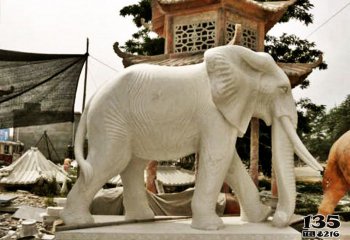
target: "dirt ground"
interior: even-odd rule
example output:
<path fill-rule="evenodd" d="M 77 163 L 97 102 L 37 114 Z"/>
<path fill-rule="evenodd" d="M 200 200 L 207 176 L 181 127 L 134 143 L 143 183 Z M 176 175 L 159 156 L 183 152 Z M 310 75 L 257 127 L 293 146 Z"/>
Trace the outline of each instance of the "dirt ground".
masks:
<path fill-rule="evenodd" d="M 17 207 L 22 206 L 28 206 L 45 209 L 48 205 L 52 203 L 52 199 L 45 197 L 38 196 L 26 191 L 19 190 L 15 192 L 11 192 L 1 191 L 0 195 L 13 196 L 17 199 L 12 200 L 11 205 L 7 206 L 0 206 L 0 238 L 5 236 L 10 231 L 14 231 L 19 235 L 21 220 L 12 218 L 13 214 L 11 210 Z M 37 221 L 37 228 L 39 232 L 39 237 L 45 234 L 50 233 L 45 227 L 43 223 Z M 20 239 L 14 236 L 10 239 Z M 10 212 L 4 212 L 8 210 Z"/>

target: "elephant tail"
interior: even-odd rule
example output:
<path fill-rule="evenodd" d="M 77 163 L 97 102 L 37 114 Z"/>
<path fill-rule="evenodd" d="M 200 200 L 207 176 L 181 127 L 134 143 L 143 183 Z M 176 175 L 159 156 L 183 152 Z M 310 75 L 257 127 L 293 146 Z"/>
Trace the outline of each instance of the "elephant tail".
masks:
<path fill-rule="evenodd" d="M 93 174 L 93 169 L 90 163 L 84 159 L 84 144 L 87 131 L 87 117 L 88 107 L 86 107 L 86 108 L 82 115 L 76 132 L 75 145 L 74 149 L 75 157 L 80 167 L 80 177 L 83 177 L 83 180 L 86 184 L 90 182 L 92 178 Z"/>

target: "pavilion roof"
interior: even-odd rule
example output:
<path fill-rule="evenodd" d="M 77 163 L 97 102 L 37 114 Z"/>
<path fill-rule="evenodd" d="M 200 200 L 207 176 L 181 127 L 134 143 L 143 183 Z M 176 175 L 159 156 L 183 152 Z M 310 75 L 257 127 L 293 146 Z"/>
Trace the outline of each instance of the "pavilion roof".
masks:
<path fill-rule="evenodd" d="M 168 66 L 181 66 L 195 64 L 203 62 L 204 52 L 186 53 L 181 53 L 165 54 L 153 56 L 134 55 L 126 53 L 120 50 L 118 43 L 114 43 L 114 50 L 118 56 L 122 58 L 124 67 L 127 67 L 135 64 L 144 63 L 159 65 Z M 289 78 L 292 88 L 298 85 L 307 78 L 307 76 L 311 73 L 313 69 L 320 65 L 322 62 L 322 56 L 320 56 L 318 60 L 313 63 L 287 63 L 277 62 L 278 66 L 280 66 Z"/>
<path fill-rule="evenodd" d="M 264 22 L 265 26 L 265 34 L 279 21 L 289 6 L 295 3 L 296 0 L 276 1 L 270 1 L 260 2 L 252 0 L 152 0 L 152 30 L 162 36 L 164 35 L 165 15 L 175 14 L 176 15 L 187 12 L 202 12 L 207 10 L 211 10 L 216 7 L 219 8 L 234 9 L 234 11 L 248 18 Z"/>

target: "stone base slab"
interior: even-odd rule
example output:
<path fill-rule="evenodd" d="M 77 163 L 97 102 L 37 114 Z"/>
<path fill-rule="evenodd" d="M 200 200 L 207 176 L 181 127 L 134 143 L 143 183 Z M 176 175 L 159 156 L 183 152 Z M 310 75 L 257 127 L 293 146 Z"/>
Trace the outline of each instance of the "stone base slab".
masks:
<path fill-rule="evenodd" d="M 285 228 L 277 228 L 272 226 L 271 222 L 257 223 L 249 223 L 241 221 L 239 217 L 222 217 L 225 227 L 217 231 L 207 231 L 194 229 L 190 227 L 191 219 L 182 220 L 160 221 L 148 223 L 140 223 L 123 225 L 84 229 L 56 232 L 56 239 L 59 240 L 67 239 L 74 240 L 125 240 L 180 240 L 184 239 L 199 240 L 301 240 L 301 234 L 297 231 L 289 227 Z M 124 219 L 124 216 L 109 216 L 105 215 L 101 216 L 94 216 L 96 222 L 102 222 L 119 221 Z"/>

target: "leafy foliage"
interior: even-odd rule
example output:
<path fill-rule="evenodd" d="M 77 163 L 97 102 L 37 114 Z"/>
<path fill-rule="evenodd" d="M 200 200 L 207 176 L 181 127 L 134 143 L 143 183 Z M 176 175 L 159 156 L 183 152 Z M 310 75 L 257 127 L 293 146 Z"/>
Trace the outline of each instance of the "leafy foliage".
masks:
<path fill-rule="evenodd" d="M 298 130 L 300 135 L 305 134 L 316 134 L 320 131 L 314 132 L 317 126 L 322 120 L 326 113 L 326 110 L 325 105 L 317 105 L 311 102 L 311 100 L 307 98 L 304 98 L 297 102 L 297 107 L 298 105 L 300 109 L 298 112 Z"/>
<path fill-rule="evenodd" d="M 303 63 L 313 63 L 322 55 L 322 51 L 315 49 L 316 44 L 307 40 L 303 40 L 294 35 L 288 35 L 285 33 L 278 38 L 273 36 L 267 36 L 265 40 L 265 52 L 268 52 L 276 61 L 288 63 L 288 62 Z M 318 67 L 320 70 L 327 69 L 327 65 L 324 61 Z M 301 85 L 301 88 L 305 88 L 310 84 L 309 80 L 305 80 Z"/>
<path fill-rule="evenodd" d="M 347 131 L 350 129 L 350 95 L 348 95 L 345 100 L 338 107 L 334 107 L 334 108 L 330 110 L 329 114 L 327 114 L 324 120 L 324 124 L 323 127 L 328 131 L 330 138 L 334 141 L 337 139 Z"/>
<path fill-rule="evenodd" d="M 149 36 L 149 34 L 150 30 L 144 28 L 133 34 L 133 39 L 131 39 L 125 42 L 125 46 L 123 47 L 126 51 L 127 52 L 140 55 L 154 55 L 163 54 L 164 52 L 164 46 L 165 42 L 163 38 L 157 37 L 153 38 Z"/>
<path fill-rule="evenodd" d="M 140 30 L 132 35 L 132 39 L 131 39 L 126 42 L 124 47 L 125 51 L 133 54 L 144 55 L 152 55 L 163 54 L 164 50 L 165 42 L 163 38 L 157 37 L 150 37 L 150 30 L 142 25 L 142 18 L 146 22 L 151 21 L 152 17 L 151 0 L 142 0 L 137 4 L 129 5 L 120 10 L 120 15 L 124 17 L 127 16 L 133 16 L 133 21 Z"/>
<path fill-rule="evenodd" d="M 287 11 L 284 15 L 280 20 L 279 22 L 287 22 L 291 19 L 295 19 L 299 21 L 304 23 L 306 25 L 313 23 L 313 15 L 309 12 L 314 6 L 315 5 L 311 4 L 309 0 L 297 0 L 296 3 L 289 7 Z"/>
<path fill-rule="evenodd" d="M 327 113 L 324 105 L 314 105 L 309 99 L 303 99 L 298 102 L 298 106 L 303 108 L 303 110 L 299 112 L 299 118 L 301 121 L 299 128 L 300 134 L 305 144 L 313 155 L 320 158 L 320 160 L 326 160 L 330 149 L 333 143 L 343 134 L 350 129 L 350 95 L 348 95 L 346 99 L 340 105 L 333 108 Z"/>
<path fill-rule="evenodd" d="M 141 27 L 142 25 L 141 21 L 142 17 L 146 22 L 151 21 L 152 17 L 151 1 L 149 0 L 142 0 L 137 4 L 130 5 L 125 7 L 120 10 L 120 15 L 124 17 L 127 16 L 133 16 L 133 22 L 135 23 L 137 27 Z"/>
<path fill-rule="evenodd" d="M 313 23 L 313 15 L 309 12 L 314 6 L 315 5 L 311 4 L 309 0 L 298 0 L 291 6 L 289 6 L 287 11 L 284 15 L 279 21 L 280 22 L 287 22 L 291 19 L 295 19 L 299 21 L 304 23 L 306 25 Z M 260 2 L 266 2 L 271 0 L 258 0 Z M 280 1 L 278 0 L 273 0 L 272 1 Z"/>

